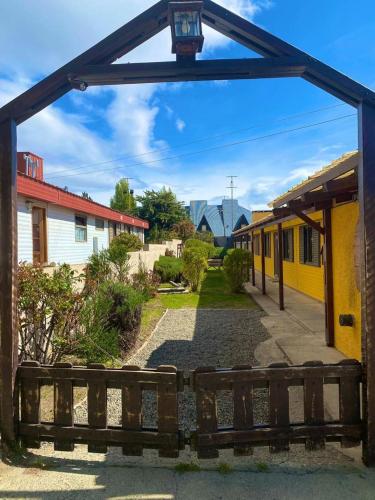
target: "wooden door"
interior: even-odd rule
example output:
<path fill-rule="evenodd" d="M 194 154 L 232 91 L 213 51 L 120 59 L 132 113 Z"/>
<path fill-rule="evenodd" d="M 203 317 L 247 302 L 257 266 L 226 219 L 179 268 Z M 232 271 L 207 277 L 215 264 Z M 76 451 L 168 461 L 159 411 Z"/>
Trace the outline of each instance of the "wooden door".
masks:
<path fill-rule="evenodd" d="M 44 208 L 36 207 L 32 207 L 32 233 L 33 255 L 33 265 L 44 264 L 47 262 L 47 249 L 46 226 L 46 212 Z"/>

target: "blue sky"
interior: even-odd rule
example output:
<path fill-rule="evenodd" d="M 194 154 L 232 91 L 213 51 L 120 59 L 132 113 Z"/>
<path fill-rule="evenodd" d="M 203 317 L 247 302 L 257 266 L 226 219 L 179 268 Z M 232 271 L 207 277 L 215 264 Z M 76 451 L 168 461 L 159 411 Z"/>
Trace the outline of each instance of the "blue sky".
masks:
<path fill-rule="evenodd" d="M 33 151 L 45 158 L 46 180 L 76 192 L 88 191 L 96 201 L 108 203 L 116 181 L 122 177 L 130 177 L 132 186 L 139 195 L 145 189 L 157 189 L 164 185 L 172 187 L 180 200 L 207 199 L 216 202 L 229 193 L 227 175 L 238 175 L 236 196 L 244 206 L 254 209 L 264 208 L 269 200 L 340 155 L 357 147 L 356 117 L 355 110 L 300 79 L 162 84 L 92 88 L 83 93 L 74 91 L 18 128 L 18 149 Z M 41 78 L 68 61 L 151 5 L 150 0 L 82 0 L 78 2 L 71 0 L 4 0 L 0 5 L 0 106 Z M 317 0 L 306 2 L 298 0 L 220 0 L 221 4 L 245 16 L 262 27 L 370 87 L 375 89 L 375 3 L 371 0 L 357 0 L 355 10 L 350 0 Z M 255 56 L 250 51 L 204 26 L 205 48 L 201 58 L 238 58 Z M 170 52 L 169 28 L 119 61 L 141 62 L 174 59 Z"/>

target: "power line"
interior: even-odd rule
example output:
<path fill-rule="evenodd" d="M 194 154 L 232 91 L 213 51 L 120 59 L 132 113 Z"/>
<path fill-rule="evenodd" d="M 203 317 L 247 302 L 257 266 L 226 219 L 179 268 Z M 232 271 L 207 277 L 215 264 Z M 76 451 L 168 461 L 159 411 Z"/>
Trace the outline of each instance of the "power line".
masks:
<path fill-rule="evenodd" d="M 264 135 L 233 142 L 220 145 L 177 155 L 169 156 L 153 160 L 131 164 L 126 166 L 126 168 L 131 168 L 148 165 L 168 160 L 172 160 L 182 158 L 199 154 L 223 149 L 257 141 L 269 138 L 311 128 L 317 126 L 326 124 L 356 116 L 356 112 L 351 114 L 344 115 L 331 119 L 313 123 L 272 133 Z M 115 166 L 108 169 L 94 170 L 70 174 L 55 176 L 55 178 L 60 177 L 64 178 L 71 177 L 93 173 L 107 172 L 113 170 L 115 170 L 122 167 Z"/>
<path fill-rule="evenodd" d="M 194 144 L 204 142 L 209 140 L 223 137 L 227 135 L 231 135 L 260 127 L 266 124 L 269 125 L 269 122 L 261 122 L 248 127 L 234 130 L 208 136 L 184 143 L 178 145 L 173 148 L 170 146 L 163 148 L 150 150 L 146 152 L 135 155 L 131 155 L 121 156 L 114 159 L 94 163 L 84 164 L 69 170 L 70 172 L 75 171 L 80 171 L 85 168 L 94 166 L 98 166 L 117 162 L 134 158 L 137 158 L 178 148 L 182 148 Z M 286 116 L 274 120 L 275 123 L 289 120 L 337 108 L 346 105 L 343 103 L 337 104 L 319 108 L 305 112 Z M 50 179 L 65 176 L 63 174 L 50 176 L 46 175 Z"/>

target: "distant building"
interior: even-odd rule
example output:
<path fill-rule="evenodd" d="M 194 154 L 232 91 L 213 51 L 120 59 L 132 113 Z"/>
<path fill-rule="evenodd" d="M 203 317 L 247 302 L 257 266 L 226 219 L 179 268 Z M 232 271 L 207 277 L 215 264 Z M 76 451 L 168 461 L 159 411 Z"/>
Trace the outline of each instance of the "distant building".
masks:
<path fill-rule="evenodd" d="M 232 232 L 245 226 L 251 222 L 251 212 L 247 209 L 239 205 L 238 200 L 224 199 L 221 205 L 209 205 L 207 200 L 193 200 L 186 209 L 197 231 L 208 231 L 213 233 L 216 245 L 225 247 L 231 245 L 231 236 Z"/>

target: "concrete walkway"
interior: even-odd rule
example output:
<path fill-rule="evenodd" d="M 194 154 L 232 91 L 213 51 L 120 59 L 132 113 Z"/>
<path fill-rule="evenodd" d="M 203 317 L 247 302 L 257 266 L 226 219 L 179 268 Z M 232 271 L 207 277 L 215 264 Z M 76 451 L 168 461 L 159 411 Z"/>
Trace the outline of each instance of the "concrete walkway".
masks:
<path fill-rule="evenodd" d="M 261 464 L 246 471 L 203 471 L 179 473 L 174 470 L 123 466 L 113 467 L 88 461 L 70 460 L 60 467 L 44 470 L 39 467 L 20 468 L 0 465 L 0 496 L 1 500 L 16 499 L 64 500 L 74 499 L 97 500 L 109 499 L 140 500 L 284 500 L 351 500 L 355 498 L 363 500 L 373 500 L 375 489 L 375 474 L 373 470 L 350 468 L 323 468 L 318 471 L 273 469 Z"/>
<path fill-rule="evenodd" d="M 267 314 L 261 321 L 271 335 L 271 339 L 261 344 L 260 349 L 256 351 L 256 356 L 261 365 L 279 361 L 283 354 L 291 364 L 301 364 L 307 361 L 320 360 L 326 363 L 338 363 L 346 356 L 334 348 L 327 347 L 325 341 L 325 330 L 324 305 L 315 300 L 284 286 L 285 310 L 280 312 L 278 302 L 278 284 L 267 277 L 266 282 L 267 295 L 263 296 L 259 289 L 248 283 L 246 289 L 257 303 Z M 256 273 L 256 284 L 260 283 L 260 274 Z"/>

